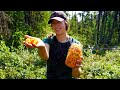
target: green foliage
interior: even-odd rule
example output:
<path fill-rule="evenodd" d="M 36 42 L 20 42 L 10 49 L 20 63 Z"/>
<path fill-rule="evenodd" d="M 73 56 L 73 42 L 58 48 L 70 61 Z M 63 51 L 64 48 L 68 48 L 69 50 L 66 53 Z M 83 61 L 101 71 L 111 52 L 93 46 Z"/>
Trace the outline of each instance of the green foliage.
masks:
<path fill-rule="evenodd" d="M 46 62 L 41 60 L 39 56 L 38 57 L 37 49 L 25 49 L 25 47 L 21 45 L 22 46 L 18 48 L 20 49 L 14 49 L 11 53 L 9 47 L 6 46 L 4 41 L 1 41 L 0 44 L 0 79 L 46 79 Z M 84 54 L 84 59 L 82 63 L 83 64 L 82 69 L 81 75 L 80 78 L 83 79 L 119 79 L 120 77 L 120 54 L 119 56 L 120 51 L 115 50 L 111 51 L 106 51 L 104 56 L 95 54 L 92 54 L 91 50 L 84 50 L 83 48 Z"/>
<path fill-rule="evenodd" d="M 50 15 L 50 11 L 29 11 L 30 13 L 29 17 L 30 19 L 29 18 L 30 25 L 28 25 L 25 21 L 25 15 L 24 11 L 8 11 L 4 12 L 11 18 L 11 25 L 10 23 L 9 27 L 11 31 L 11 34 L 10 39 L 9 37 L 6 41 L 6 45 L 10 47 L 12 46 L 16 48 L 18 48 L 21 44 L 22 40 L 23 42 L 24 36 L 25 35 L 27 35 L 25 34 L 30 35 L 36 37 L 40 37 L 42 40 L 46 35 L 47 33 L 51 32 L 51 28 L 49 27 L 48 22 Z"/>
<path fill-rule="evenodd" d="M 83 79 L 120 79 L 120 54 L 119 56 L 120 51 L 106 51 L 106 52 L 105 56 L 104 56 L 93 54 L 89 52 L 89 55 L 88 56 L 84 56 L 82 71 L 81 76 L 79 76 Z"/>
<path fill-rule="evenodd" d="M 1 46 L 0 51 L 0 79 L 46 79 L 46 62 L 42 61 L 38 55 L 36 48 L 33 52 L 32 49 L 30 52 L 27 48 L 25 51 L 24 47 L 13 51 L 11 52 L 9 51 L 9 47 L 6 47 L 5 43 L 3 42 L 5 41 L 1 41 L 0 48 Z"/>
<path fill-rule="evenodd" d="M 40 57 L 38 55 L 37 49 L 27 49 L 23 44 L 24 39 L 25 41 L 24 35 L 28 34 L 29 35 L 36 37 L 38 37 L 42 39 L 48 35 L 52 32 L 50 25 L 48 25 L 48 21 L 50 16 L 51 11 L 27 11 L 30 12 L 29 18 L 29 23 L 28 25 L 25 21 L 25 11 L 3 11 L 6 13 L 6 17 L 9 17 L 10 21 L 8 29 L 4 29 L 5 33 L 10 34 L 9 37 L 0 35 L 0 79 L 46 79 L 46 62 L 42 61 Z M 75 15 L 69 20 L 70 22 L 70 31 L 67 33 L 71 36 L 72 36 L 79 41 L 80 41 L 83 46 L 83 50 L 84 58 L 83 63 L 82 72 L 80 77 L 83 79 L 119 79 L 120 77 L 120 54 L 119 56 L 120 51 L 109 51 L 101 50 L 95 51 L 93 54 L 91 49 L 87 50 L 84 50 L 84 48 L 88 48 L 88 45 L 92 46 L 97 44 L 102 45 L 105 43 L 107 43 L 110 37 L 110 31 L 113 31 L 113 35 L 112 37 L 109 45 L 113 46 L 115 45 L 119 45 L 119 19 L 116 21 L 118 23 L 115 23 L 115 27 L 113 29 L 112 27 L 114 24 L 114 19 L 115 13 L 118 11 L 107 11 L 105 12 L 107 16 L 105 17 L 102 15 L 101 14 L 100 21 L 100 28 L 101 29 L 97 30 L 97 25 L 98 13 L 94 12 L 95 13 L 91 15 L 89 11 L 82 11 L 84 12 L 80 13 L 80 17 L 83 19 L 79 22 L 78 21 L 77 15 Z M 97 41 L 97 33 L 99 37 Z M 120 17 L 119 16 L 120 11 L 117 16 Z M 102 21 L 104 17 L 104 22 L 102 22 Z"/>
<path fill-rule="evenodd" d="M 42 61 L 38 55 L 38 53 L 36 49 L 27 49 L 23 44 L 24 39 L 25 41 L 24 35 L 28 34 L 29 35 L 36 37 L 38 37 L 42 39 L 47 35 L 47 33 L 51 32 L 51 28 L 49 27 L 47 23 L 49 18 L 50 12 L 42 11 L 36 11 L 32 12 L 32 16 L 34 17 L 30 18 L 35 22 L 31 22 L 31 26 L 25 23 L 24 11 L 6 11 L 5 13 L 9 15 L 11 19 L 11 25 L 10 23 L 9 27 L 11 30 L 12 35 L 6 40 L 4 42 L 3 38 L 0 43 L 0 76 L 1 74 L 0 78 L 3 79 L 46 79 L 46 62 Z"/>
<path fill-rule="evenodd" d="M 31 26 L 33 30 L 32 29 L 31 35 L 33 36 L 40 37 L 38 36 L 43 37 L 45 35 L 48 27 L 48 21 L 50 16 L 50 12 L 48 11 L 31 11 L 32 15 L 31 14 L 32 18 L 31 16 L 32 21 L 31 22 Z"/>

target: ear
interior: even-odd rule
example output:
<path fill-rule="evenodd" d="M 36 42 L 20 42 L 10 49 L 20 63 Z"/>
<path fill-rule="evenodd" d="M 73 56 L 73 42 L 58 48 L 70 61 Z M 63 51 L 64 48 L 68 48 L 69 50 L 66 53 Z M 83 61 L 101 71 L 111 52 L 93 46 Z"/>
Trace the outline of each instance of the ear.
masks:
<path fill-rule="evenodd" d="M 52 24 L 50 24 L 50 25 L 53 30 Z"/>

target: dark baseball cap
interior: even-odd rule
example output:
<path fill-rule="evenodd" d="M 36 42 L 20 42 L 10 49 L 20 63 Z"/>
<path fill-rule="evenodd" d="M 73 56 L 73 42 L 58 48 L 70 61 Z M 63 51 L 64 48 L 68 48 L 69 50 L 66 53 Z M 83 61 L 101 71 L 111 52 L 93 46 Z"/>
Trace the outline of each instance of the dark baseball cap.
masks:
<path fill-rule="evenodd" d="M 54 11 L 51 15 L 49 20 L 48 23 L 49 25 L 51 23 L 53 19 L 54 19 L 61 22 L 61 21 L 66 20 L 67 20 L 67 15 L 62 11 Z"/>

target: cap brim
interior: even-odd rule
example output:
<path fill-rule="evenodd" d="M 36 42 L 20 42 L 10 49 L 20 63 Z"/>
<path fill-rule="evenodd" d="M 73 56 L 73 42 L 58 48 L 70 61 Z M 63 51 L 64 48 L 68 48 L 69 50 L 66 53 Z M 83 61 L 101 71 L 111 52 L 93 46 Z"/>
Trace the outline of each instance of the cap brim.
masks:
<path fill-rule="evenodd" d="M 51 18 L 48 22 L 49 25 L 53 19 L 54 21 L 54 19 L 61 22 L 65 19 L 58 17 L 55 17 Z"/>

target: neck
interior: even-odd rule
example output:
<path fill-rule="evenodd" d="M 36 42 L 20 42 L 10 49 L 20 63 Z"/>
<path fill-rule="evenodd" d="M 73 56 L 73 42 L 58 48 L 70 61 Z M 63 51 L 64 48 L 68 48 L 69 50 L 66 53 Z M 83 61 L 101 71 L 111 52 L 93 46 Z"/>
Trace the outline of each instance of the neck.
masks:
<path fill-rule="evenodd" d="M 57 40 L 62 43 L 64 43 L 68 41 L 69 37 L 69 36 L 66 32 L 65 34 L 57 35 L 56 36 Z"/>

